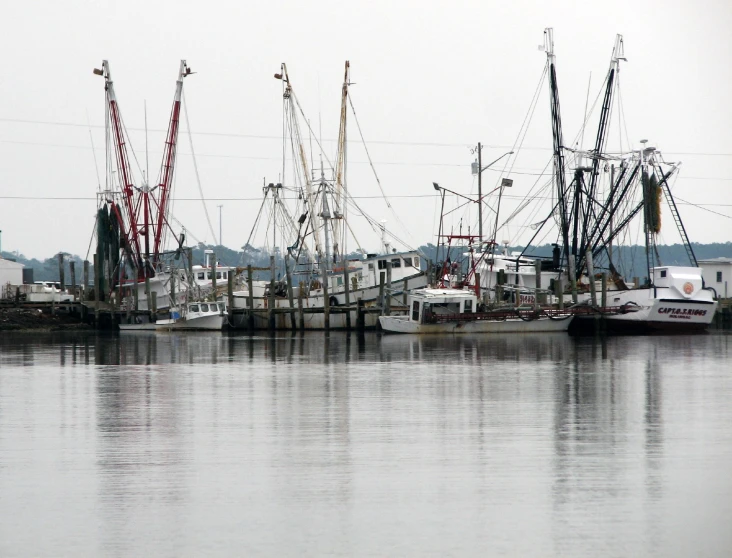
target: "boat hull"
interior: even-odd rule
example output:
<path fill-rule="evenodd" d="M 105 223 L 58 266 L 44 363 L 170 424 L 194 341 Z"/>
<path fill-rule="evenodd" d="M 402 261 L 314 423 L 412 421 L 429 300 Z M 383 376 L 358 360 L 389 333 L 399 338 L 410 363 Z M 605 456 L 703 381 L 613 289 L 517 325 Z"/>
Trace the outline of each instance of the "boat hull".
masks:
<path fill-rule="evenodd" d="M 412 321 L 405 316 L 380 316 L 379 320 L 383 331 L 387 333 L 422 334 L 454 334 L 481 333 L 485 334 L 514 333 L 564 332 L 568 330 L 572 317 L 560 319 L 552 319 L 544 317 L 531 320 L 525 320 L 518 318 L 513 318 L 502 320 L 484 320 L 445 322 L 430 324 L 424 324 Z"/>
<path fill-rule="evenodd" d="M 155 331 L 188 330 L 222 330 L 225 323 L 225 316 L 218 314 L 197 316 L 193 318 L 187 319 L 158 320 L 155 324 Z"/>
<path fill-rule="evenodd" d="M 608 292 L 608 299 L 613 306 L 624 306 L 630 310 L 626 313 L 603 316 L 576 316 L 568 332 L 573 335 L 583 335 L 592 334 L 599 330 L 615 334 L 664 333 L 695 333 L 705 331 L 712 322 L 718 303 L 708 291 L 701 291 L 692 298 L 686 299 L 680 298 L 669 288 L 650 288 Z"/>

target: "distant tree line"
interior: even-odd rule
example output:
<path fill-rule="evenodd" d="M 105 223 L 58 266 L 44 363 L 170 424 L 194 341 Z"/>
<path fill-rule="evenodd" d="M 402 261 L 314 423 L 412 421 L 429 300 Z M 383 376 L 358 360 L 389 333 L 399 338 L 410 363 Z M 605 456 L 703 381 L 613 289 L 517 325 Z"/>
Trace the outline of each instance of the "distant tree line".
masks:
<path fill-rule="evenodd" d="M 251 265 L 256 268 L 269 268 L 271 255 L 275 256 L 277 275 L 284 275 L 283 255 L 279 251 L 271 252 L 265 248 L 258 248 L 248 245 L 236 251 L 224 246 L 199 243 L 193 247 L 193 264 L 203 264 L 205 250 L 213 250 L 220 265 L 235 267 Z M 619 271 L 627 277 L 644 277 L 646 270 L 646 257 L 644 247 L 635 245 L 614 247 L 614 258 L 620 265 Z M 34 281 L 59 281 L 59 268 L 57 255 L 40 260 L 9 252 L 2 252 L 2 257 L 22 263 L 26 268 L 33 269 Z M 722 257 L 732 257 L 732 242 L 703 244 L 692 242 L 692 247 L 698 260 Z M 688 259 L 683 244 L 658 245 L 658 253 L 663 265 L 688 265 Z M 447 257 L 447 250 L 441 246 L 439 252 L 434 244 L 428 243 L 419 247 L 419 251 L 423 254 L 421 269 L 425 269 L 429 260 L 436 265 Z M 65 254 L 64 260 L 66 281 L 70 283 L 69 261 L 75 261 L 77 284 L 82 282 L 83 260 L 79 255 Z M 525 251 L 525 256 L 551 258 L 553 245 L 549 244 L 538 246 L 529 246 Z M 467 263 L 463 255 L 466 250 L 453 247 L 449 256 L 453 262 L 462 262 L 467 270 Z M 255 272 L 256 278 L 269 278 L 269 273 L 264 271 Z M 509 253 L 524 250 L 523 246 L 508 246 Z M 349 258 L 361 258 L 361 254 L 355 252 L 348 255 Z M 93 277 L 93 266 L 90 266 L 90 282 Z M 497 251 L 504 251 L 501 246 Z"/>

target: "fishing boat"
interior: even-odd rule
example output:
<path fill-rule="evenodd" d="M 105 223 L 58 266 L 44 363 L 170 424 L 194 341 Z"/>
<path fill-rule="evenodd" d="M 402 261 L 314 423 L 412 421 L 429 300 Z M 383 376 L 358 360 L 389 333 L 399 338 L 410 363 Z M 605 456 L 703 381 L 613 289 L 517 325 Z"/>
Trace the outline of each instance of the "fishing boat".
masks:
<path fill-rule="evenodd" d="M 409 314 L 401 316 L 378 316 L 383 332 L 394 333 L 428 334 L 489 333 L 515 333 L 566 332 L 574 315 L 568 311 L 564 312 L 530 308 L 504 308 L 493 311 L 483 311 L 480 300 L 474 291 L 441 288 L 433 289 L 428 288 L 411 292 L 408 297 Z"/>
<path fill-rule="evenodd" d="M 546 72 L 549 82 L 553 139 L 553 206 L 547 218 L 537 226 L 528 247 L 539 234 L 545 235 L 544 225 L 558 223 L 555 260 L 559 260 L 561 290 L 571 303 L 620 307 L 629 310 L 606 315 L 603 321 L 607 331 L 618 333 L 654 332 L 693 332 L 703 330 L 711 323 L 718 304 L 714 292 L 705 286 L 700 268 L 671 192 L 670 181 L 678 171 L 680 163 L 665 162 L 661 151 L 641 140 L 639 149 L 612 152 L 607 148 L 612 110 L 615 102 L 621 61 L 625 61 L 622 35 L 617 35 L 607 76 L 600 95 L 601 105 L 598 128 L 593 149 L 567 148 L 563 138 L 554 48 L 553 29 L 545 29 Z M 642 231 L 645 250 L 647 278 L 643 281 L 627 281 L 621 272 L 625 266 L 616 243 L 634 230 Z M 689 260 L 689 266 L 666 265 L 661 261 L 657 241 L 661 228 L 662 204 L 671 217 Z M 569 332 L 579 334 L 593 332 L 598 321 L 589 316 L 577 316 Z M 602 271 L 609 277 L 605 305 L 597 299 Z M 565 175 L 571 170 L 571 180 Z M 518 259 L 526 256 L 522 251 Z"/>
<path fill-rule="evenodd" d="M 256 234 L 264 233 L 271 260 L 269 268 L 257 270 L 258 274 L 245 288 L 234 292 L 234 307 L 249 309 L 287 309 L 301 298 L 304 309 L 323 309 L 326 304 L 332 307 L 347 306 L 352 310 L 330 314 L 330 328 L 346 328 L 349 320 L 354 324 L 357 316 L 355 304 L 358 299 L 367 305 L 379 303 L 379 296 L 385 292 L 390 296 L 401 296 L 404 290 L 427 286 L 427 276 L 422 270 L 423 259 L 418 251 L 410 248 L 379 221 L 368 215 L 348 191 L 346 176 L 346 118 L 349 106 L 350 64 L 346 61 L 341 93 L 340 124 L 336 154 L 332 161 L 322 152 L 318 163 L 308 156 L 300 125 L 302 110 L 285 63 L 274 77 L 282 82 L 283 109 L 287 130 L 282 151 L 292 148 L 292 169 L 288 158 L 283 161 L 282 182 L 263 184 L 263 202 L 245 246 L 250 248 Z M 348 221 L 350 214 L 367 220 L 370 227 L 381 234 L 379 253 L 369 253 L 355 237 Z M 307 330 L 324 328 L 324 312 L 308 312 L 304 326 Z M 275 329 L 291 327 L 291 316 L 281 312 L 275 316 Z M 255 313 L 255 327 L 269 327 L 268 317 Z M 377 324 L 376 316 L 369 313 L 366 317 L 366 328 Z M 313 141 L 322 151 L 323 147 L 313 135 L 308 121 L 303 119 Z M 244 314 L 239 314 L 235 326 L 244 326 Z M 357 246 L 357 251 L 348 253 L 349 241 Z M 243 254 L 242 266 L 251 255 L 245 250 Z M 262 272 L 269 275 L 270 281 L 261 280 Z M 260 226 L 264 221 L 268 224 L 264 232 Z"/>
<path fill-rule="evenodd" d="M 168 316 L 152 321 L 139 317 L 130 323 L 121 323 L 118 328 L 122 331 L 161 331 L 184 330 L 221 330 L 226 322 L 226 307 L 224 302 L 194 302 L 169 309 Z"/>

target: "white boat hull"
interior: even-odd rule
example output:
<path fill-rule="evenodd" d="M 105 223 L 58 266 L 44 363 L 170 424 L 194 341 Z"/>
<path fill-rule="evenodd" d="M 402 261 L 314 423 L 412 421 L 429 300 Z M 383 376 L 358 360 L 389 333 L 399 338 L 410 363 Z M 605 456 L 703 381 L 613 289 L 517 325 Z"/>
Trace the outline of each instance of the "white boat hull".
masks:
<path fill-rule="evenodd" d="M 191 318 L 184 318 L 165 320 L 158 320 L 155 324 L 155 331 L 186 330 L 222 330 L 225 323 L 225 316 L 220 314 L 211 314 L 209 315 L 204 315 Z"/>
<path fill-rule="evenodd" d="M 564 332 L 568 330 L 572 317 L 553 319 L 545 317 L 529 320 L 525 320 L 518 318 L 511 318 L 503 320 L 479 320 L 446 322 L 426 324 L 410 321 L 407 316 L 380 316 L 379 320 L 383 331 L 390 333 L 421 334 L 454 334 L 477 333 L 489 334 L 508 333 Z"/>

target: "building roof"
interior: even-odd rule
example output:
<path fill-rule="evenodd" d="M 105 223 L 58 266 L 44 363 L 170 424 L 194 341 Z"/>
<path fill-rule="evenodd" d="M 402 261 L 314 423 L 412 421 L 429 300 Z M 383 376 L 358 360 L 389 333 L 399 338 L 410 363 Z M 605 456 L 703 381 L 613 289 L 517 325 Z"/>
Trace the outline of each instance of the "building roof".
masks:
<path fill-rule="evenodd" d="M 0 257 L 0 268 L 9 269 L 21 269 L 25 266 L 21 263 L 20 263 Z"/>
<path fill-rule="evenodd" d="M 718 258 L 699 260 L 698 261 L 699 264 L 732 264 L 732 258 L 728 257 L 718 257 Z"/>

